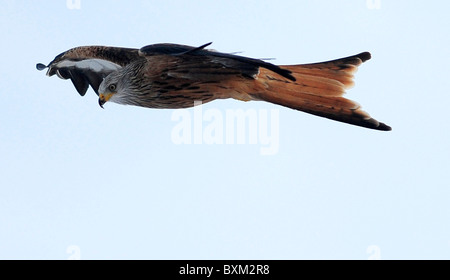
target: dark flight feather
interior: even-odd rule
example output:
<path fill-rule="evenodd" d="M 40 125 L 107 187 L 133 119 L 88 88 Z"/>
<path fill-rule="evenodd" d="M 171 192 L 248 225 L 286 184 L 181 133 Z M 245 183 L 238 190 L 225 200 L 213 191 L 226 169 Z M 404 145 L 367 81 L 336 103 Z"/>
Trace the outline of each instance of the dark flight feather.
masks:
<path fill-rule="evenodd" d="M 171 44 L 158 44 L 146 46 L 140 49 L 141 54 L 149 56 L 162 54 L 179 56 L 183 55 L 202 56 L 213 58 L 222 58 L 221 62 L 229 68 L 232 64 L 236 67 L 243 67 L 247 72 L 250 66 L 252 67 L 254 74 L 258 73 L 259 66 L 272 71 L 290 80 L 295 81 L 295 77 L 291 75 L 291 72 L 276 65 L 263 61 L 264 60 L 250 58 L 237 55 L 217 52 L 203 49 L 212 43 L 208 43 L 196 48 L 188 46 Z M 241 63 L 232 63 L 236 61 Z"/>

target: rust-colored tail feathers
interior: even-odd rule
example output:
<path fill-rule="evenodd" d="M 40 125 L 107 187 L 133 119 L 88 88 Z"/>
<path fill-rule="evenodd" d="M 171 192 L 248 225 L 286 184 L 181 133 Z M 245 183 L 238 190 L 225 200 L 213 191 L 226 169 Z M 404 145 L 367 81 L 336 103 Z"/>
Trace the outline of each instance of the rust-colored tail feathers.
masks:
<path fill-rule="evenodd" d="M 327 118 L 355 125 L 378 130 L 389 131 L 391 127 L 370 117 L 369 114 L 361 110 L 361 106 L 357 103 L 342 96 L 347 88 L 353 86 L 353 74 L 361 63 L 371 58 L 370 53 L 366 52 L 360 54 L 336 60 L 319 63 L 309 64 L 280 66 L 283 68 L 289 70 L 296 79 L 296 81 L 290 81 L 280 77 L 267 69 L 261 68 L 261 73 L 256 81 L 259 92 L 251 94 L 253 98 L 266 101 Z"/>

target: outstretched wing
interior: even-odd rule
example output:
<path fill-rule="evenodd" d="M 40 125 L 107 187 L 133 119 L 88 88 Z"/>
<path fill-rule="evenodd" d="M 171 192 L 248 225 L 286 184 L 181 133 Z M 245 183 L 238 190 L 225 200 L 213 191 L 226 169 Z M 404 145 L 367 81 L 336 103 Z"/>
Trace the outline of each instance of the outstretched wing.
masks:
<path fill-rule="evenodd" d="M 138 52 L 143 56 L 154 56 L 167 55 L 175 57 L 179 57 L 182 61 L 182 65 L 177 65 L 176 69 L 181 73 L 183 72 L 190 73 L 197 76 L 192 78 L 198 78 L 202 73 L 206 75 L 213 75 L 214 73 L 226 76 L 226 74 L 240 74 L 247 77 L 254 78 L 258 75 L 260 66 L 270 70 L 290 80 L 295 81 L 294 77 L 289 70 L 281 68 L 278 66 L 259 59 L 256 59 L 204 49 L 212 43 L 208 43 L 198 47 L 194 47 L 175 44 L 156 44 L 143 47 Z M 184 78 L 190 78 L 187 74 Z"/>
<path fill-rule="evenodd" d="M 172 74 L 194 79 L 205 77 L 205 75 L 215 75 L 216 79 L 219 74 L 223 80 L 232 75 L 238 74 L 255 79 L 258 74 L 261 66 L 276 73 L 290 80 L 295 81 L 290 71 L 273 64 L 260 60 L 236 55 L 217 52 L 204 49 L 212 43 L 208 43 L 199 47 L 193 47 L 175 44 L 156 44 L 146 46 L 140 49 L 97 46 L 86 46 L 74 48 L 62 53 L 47 65 L 39 63 L 35 66 L 39 71 L 48 68 L 47 75 L 50 76 L 56 75 L 62 79 L 70 79 L 80 95 L 84 96 L 90 85 L 98 96 L 98 89 L 103 79 L 111 73 L 142 57 L 158 56 L 165 55 L 175 58 L 179 58 L 183 61 L 182 65 L 178 65 L 173 69 Z"/>
<path fill-rule="evenodd" d="M 35 66 L 39 71 L 48 68 L 47 75 L 50 76 L 56 75 L 62 79 L 71 79 L 76 89 L 81 96 L 84 96 L 90 85 L 94 91 L 98 94 L 98 89 L 103 79 L 111 73 L 125 66 L 134 60 L 139 58 L 138 49 L 112 47 L 98 46 L 85 46 L 74 48 L 60 54 L 46 66 L 40 63 Z"/>

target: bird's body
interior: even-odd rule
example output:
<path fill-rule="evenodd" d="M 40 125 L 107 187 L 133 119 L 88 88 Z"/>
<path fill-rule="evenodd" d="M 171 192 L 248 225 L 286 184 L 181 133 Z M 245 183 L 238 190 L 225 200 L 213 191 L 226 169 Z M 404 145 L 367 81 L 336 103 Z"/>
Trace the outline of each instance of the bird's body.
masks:
<path fill-rule="evenodd" d="M 55 74 L 64 79 L 71 79 L 78 92 L 83 96 L 90 85 L 99 96 L 100 106 L 108 101 L 151 108 L 162 108 L 175 109 L 193 107 L 195 101 L 205 103 L 217 99 L 233 98 L 244 101 L 261 100 L 324 117 L 356 125 L 379 130 L 391 130 L 389 126 L 377 121 L 361 110 L 358 104 L 342 96 L 347 88 L 353 85 L 353 74 L 359 65 L 370 58 L 370 54 L 366 52 L 353 56 L 323 63 L 277 66 L 261 60 L 207 50 L 205 48 L 209 43 L 198 48 L 172 44 L 156 44 L 137 49 L 98 46 L 76 47 L 59 55 L 47 66 L 38 63 L 37 68 L 41 70 L 48 67 L 47 75 L 51 76 Z"/>

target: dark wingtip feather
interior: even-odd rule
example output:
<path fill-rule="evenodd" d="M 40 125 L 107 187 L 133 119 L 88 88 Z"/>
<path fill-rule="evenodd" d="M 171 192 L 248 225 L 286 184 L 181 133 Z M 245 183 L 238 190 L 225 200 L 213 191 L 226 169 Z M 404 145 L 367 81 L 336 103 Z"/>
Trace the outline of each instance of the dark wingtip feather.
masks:
<path fill-rule="evenodd" d="M 181 53 L 177 55 L 189 54 L 194 53 L 196 52 L 204 49 L 208 46 L 212 44 L 212 42 L 208 42 L 210 43 L 207 43 L 198 47 L 192 49 Z"/>
<path fill-rule="evenodd" d="M 280 69 L 279 71 L 278 69 L 278 73 L 284 77 L 290 80 L 295 82 L 296 80 L 297 79 L 293 76 L 291 71 L 281 68 Z M 277 72 L 276 70 L 275 72 Z"/>
<path fill-rule="evenodd" d="M 78 72 L 73 70 L 69 70 L 68 73 L 70 76 L 70 78 L 78 93 L 82 96 L 84 96 L 86 93 L 89 87 L 89 83 L 83 74 L 79 73 Z"/>
<path fill-rule="evenodd" d="M 36 69 L 40 71 L 41 71 L 47 68 L 47 66 L 41 63 L 37 63 L 36 65 Z"/>

